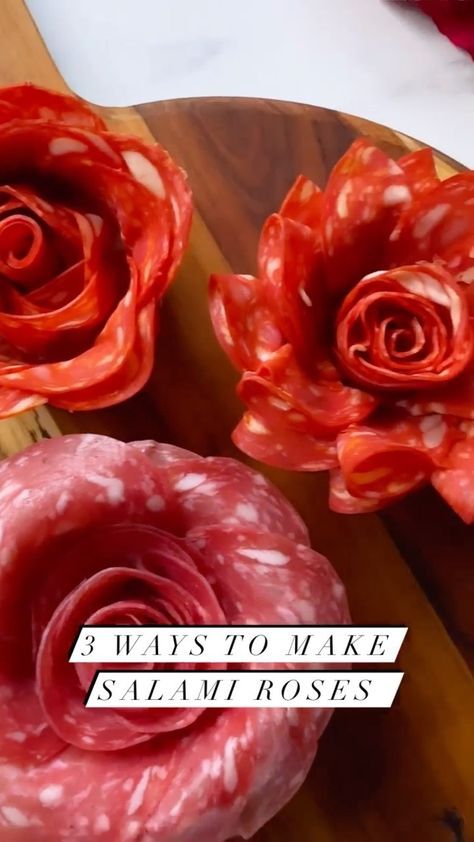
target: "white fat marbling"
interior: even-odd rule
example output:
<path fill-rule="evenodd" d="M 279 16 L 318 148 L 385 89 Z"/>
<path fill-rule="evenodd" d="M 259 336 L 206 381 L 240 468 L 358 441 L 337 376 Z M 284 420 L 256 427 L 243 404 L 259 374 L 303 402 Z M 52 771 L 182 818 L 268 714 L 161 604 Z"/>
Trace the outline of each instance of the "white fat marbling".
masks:
<path fill-rule="evenodd" d="M 242 548 L 237 550 L 237 554 L 250 559 L 259 563 L 274 566 L 283 566 L 287 564 L 289 560 L 288 556 L 278 550 L 272 549 Z"/>
<path fill-rule="evenodd" d="M 93 483 L 104 489 L 108 502 L 113 505 L 117 505 L 125 500 L 124 484 L 121 479 L 113 477 L 107 477 L 97 474 L 89 474 L 87 478 L 89 482 Z"/>
<path fill-rule="evenodd" d="M 6 806 L 1 807 L 0 811 L 8 824 L 15 827 L 28 827 L 30 824 L 28 817 L 20 810 L 14 806 L 4 805 Z"/>
<path fill-rule="evenodd" d="M 146 508 L 153 512 L 157 512 L 162 511 L 165 507 L 165 503 L 164 498 L 158 495 L 153 495 L 146 501 Z"/>
<path fill-rule="evenodd" d="M 51 808 L 58 806 L 62 802 L 64 791 L 62 786 L 58 784 L 51 784 L 39 791 L 39 800 L 43 806 Z"/>
<path fill-rule="evenodd" d="M 424 443 L 427 448 L 436 448 L 442 443 L 444 436 L 447 431 L 447 427 L 442 417 L 438 415 L 431 415 L 423 418 L 420 422 L 420 428 L 422 432 L 422 438 Z"/>
<path fill-rule="evenodd" d="M 206 476 L 201 474 L 191 473 L 185 475 L 176 482 L 174 486 L 176 491 L 181 492 L 192 490 L 198 486 L 206 480 Z"/>

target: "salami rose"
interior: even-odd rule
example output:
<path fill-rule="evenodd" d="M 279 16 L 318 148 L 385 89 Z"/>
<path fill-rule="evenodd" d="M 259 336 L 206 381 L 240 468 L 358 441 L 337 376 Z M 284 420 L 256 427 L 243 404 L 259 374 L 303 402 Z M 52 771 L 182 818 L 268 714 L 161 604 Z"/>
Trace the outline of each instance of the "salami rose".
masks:
<path fill-rule="evenodd" d="M 358 283 L 345 299 L 336 317 L 336 354 L 341 365 L 348 375 L 365 387 L 412 391 L 435 387 L 454 380 L 469 364 L 472 354 L 472 332 L 466 298 L 461 288 L 447 271 L 434 265 L 421 263 L 370 276 Z"/>
<path fill-rule="evenodd" d="M 68 653 L 80 625 L 85 623 L 126 624 L 338 624 L 350 621 L 343 588 L 328 561 L 310 548 L 306 528 L 296 512 L 278 491 L 260 475 L 228 458 L 205 458 L 169 445 L 146 442 L 127 444 L 96 435 L 76 435 L 42 442 L 0 464 L 0 713 L 0 839 L 46 842 L 99 838 L 107 842 L 178 842 L 220 842 L 239 835 L 250 838 L 302 785 L 331 712 L 321 709 L 123 710 L 85 708 L 82 700 L 95 671 L 94 664 L 69 664 Z"/>
<path fill-rule="evenodd" d="M 160 146 L 108 132 L 103 121 L 79 100 L 29 85 L 0 89 L 0 418 L 46 403 L 71 410 L 97 408 L 118 403 L 138 391 L 151 374 L 157 325 L 156 306 L 173 277 L 187 241 L 191 217 L 191 198 L 185 175 Z"/>
<path fill-rule="evenodd" d="M 243 374 L 237 390 L 247 410 L 233 434 L 234 442 L 248 455 L 277 467 L 306 471 L 331 470 L 330 507 L 346 514 L 377 510 L 431 480 L 445 499 L 468 522 L 474 521 L 474 501 L 468 461 L 461 460 L 474 416 L 473 304 L 474 256 L 474 173 L 464 173 L 439 182 L 430 149 L 418 150 L 394 161 L 366 140 L 358 139 L 335 166 L 324 191 L 300 174 L 277 213 L 272 214 L 262 228 L 258 254 L 258 276 L 212 276 L 210 283 L 210 311 L 216 334 L 224 350 Z M 244 284 L 247 294 L 238 294 Z"/>

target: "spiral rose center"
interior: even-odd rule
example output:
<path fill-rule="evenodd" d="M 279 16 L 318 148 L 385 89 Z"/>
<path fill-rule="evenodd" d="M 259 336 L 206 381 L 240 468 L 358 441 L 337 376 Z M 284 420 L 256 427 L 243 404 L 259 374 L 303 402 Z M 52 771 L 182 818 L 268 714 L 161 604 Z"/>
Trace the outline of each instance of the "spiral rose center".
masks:
<path fill-rule="evenodd" d="M 45 252 L 46 248 L 45 239 L 41 228 L 37 221 L 30 217 L 17 213 L 0 220 L 0 273 L 9 280 L 26 287 L 34 286 L 38 281 L 43 279 L 45 264 Z"/>
<path fill-rule="evenodd" d="M 39 590 L 33 605 L 33 632 L 36 666 L 36 683 L 44 714 L 57 735 L 66 742 L 85 749 L 98 746 L 97 730 L 107 725 L 107 733 L 100 742 L 101 750 L 124 748 L 146 741 L 153 736 L 189 726 L 200 717 L 202 709 L 186 709 L 94 711 L 83 707 L 83 696 L 97 670 L 107 666 L 100 663 L 68 663 L 68 649 L 80 625 L 130 625 L 139 627 L 145 625 L 193 625 L 220 623 L 226 619 L 213 590 L 198 568 L 186 545 L 154 527 L 138 524 L 112 524 L 101 529 L 88 531 L 70 547 Z M 129 661 L 126 668 L 157 671 L 184 666 L 174 661 L 168 665 L 142 661 L 136 664 Z"/>
<path fill-rule="evenodd" d="M 365 278 L 350 292 L 343 302 L 336 319 L 336 356 L 348 376 L 358 383 L 377 388 L 408 389 L 430 388 L 437 382 L 449 382 L 465 368 L 472 358 L 473 342 L 467 305 L 462 292 L 448 274 L 434 265 L 429 265 L 422 271 L 417 267 L 405 267 Z"/>

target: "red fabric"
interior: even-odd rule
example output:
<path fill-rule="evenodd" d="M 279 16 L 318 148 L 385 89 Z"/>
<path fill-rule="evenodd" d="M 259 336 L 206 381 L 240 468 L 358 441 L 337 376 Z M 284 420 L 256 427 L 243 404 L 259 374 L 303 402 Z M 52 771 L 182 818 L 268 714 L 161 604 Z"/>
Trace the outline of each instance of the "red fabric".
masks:
<path fill-rule="evenodd" d="M 467 52 L 474 57 L 474 3 L 470 0 L 410 0 L 415 5 L 433 20 L 439 30 L 454 44 Z"/>

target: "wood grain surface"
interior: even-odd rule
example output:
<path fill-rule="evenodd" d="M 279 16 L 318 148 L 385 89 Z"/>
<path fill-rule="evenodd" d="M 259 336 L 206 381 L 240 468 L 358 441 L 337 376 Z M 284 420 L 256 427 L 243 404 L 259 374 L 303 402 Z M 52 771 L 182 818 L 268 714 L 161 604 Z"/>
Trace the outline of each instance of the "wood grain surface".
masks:
<path fill-rule="evenodd" d="M 309 525 L 314 546 L 329 556 L 346 584 L 355 623 L 408 624 L 409 633 L 398 663 L 406 675 L 392 710 L 340 711 L 333 717 L 308 780 L 294 800 L 254 838 L 257 842 L 469 842 L 474 839 L 474 701 L 472 674 L 474 626 L 474 529 L 465 527 L 430 490 L 424 490 L 378 516 L 348 517 L 328 512 L 326 476 L 292 474 L 260 467 L 293 501 Z M 152 103 L 136 109 L 99 109 L 112 128 L 159 140 L 187 170 L 195 194 L 196 212 L 190 245 L 177 280 L 164 302 L 154 373 L 146 389 L 138 397 L 115 409 L 75 415 L 43 408 L 0 424 L 0 450 L 5 456 L 42 437 L 77 431 L 103 432 L 127 440 L 148 436 L 166 440 L 202 453 L 237 456 L 229 435 L 242 410 L 234 392 L 236 376 L 213 337 L 207 310 L 206 289 L 210 271 L 252 272 L 255 268 L 256 243 L 263 218 L 277 207 L 294 177 L 302 171 L 323 185 L 331 166 L 359 133 L 369 135 L 393 156 L 420 145 L 413 139 L 358 118 L 301 105 L 255 100 L 214 99 Z M 2 0 L 0 11 L 2 42 L 0 85 L 29 80 L 60 90 L 67 90 L 21 0 Z M 447 177 L 457 166 L 439 154 L 437 161 L 440 174 Z"/>

